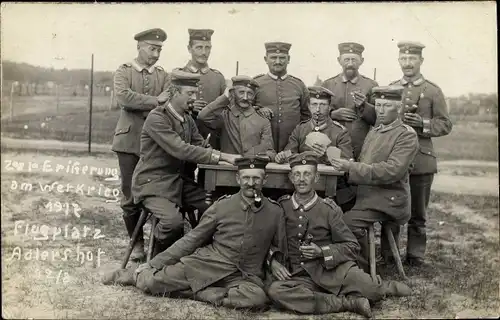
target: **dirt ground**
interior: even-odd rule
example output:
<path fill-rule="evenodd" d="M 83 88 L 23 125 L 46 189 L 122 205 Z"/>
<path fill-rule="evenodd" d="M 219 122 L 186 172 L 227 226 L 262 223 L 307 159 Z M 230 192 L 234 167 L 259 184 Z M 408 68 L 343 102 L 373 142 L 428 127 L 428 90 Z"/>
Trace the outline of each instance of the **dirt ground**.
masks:
<path fill-rule="evenodd" d="M 2 254 L 2 309 L 4 318 L 110 318 L 133 319 L 141 318 L 204 319 L 273 319 L 306 318 L 272 309 L 264 313 L 243 312 L 222 308 L 215 308 L 199 302 L 147 296 L 132 288 L 101 286 L 100 279 L 105 271 L 118 267 L 127 244 L 125 232 L 115 190 L 119 190 L 119 181 L 113 177 L 117 164 L 116 159 L 110 155 L 88 156 L 57 155 L 53 153 L 2 152 L 1 210 Z M 493 317 L 499 314 L 499 282 L 498 167 L 479 162 L 474 164 L 454 163 L 443 164 L 436 178 L 429 211 L 428 230 L 428 266 L 417 269 L 405 268 L 414 293 L 411 297 L 385 300 L 373 308 L 376 318 L 460 318 Z M 320 316 L 307 316 L 308 319 L 329 319 L 360 318 L 348 313 Z M 383 279 L 397 278 L 395 269 L 378 267 Z M 400 246 L 404 254 L 406 239 L 403 231 Z M 468 178 L 478 179 L 473 184 Z"/>

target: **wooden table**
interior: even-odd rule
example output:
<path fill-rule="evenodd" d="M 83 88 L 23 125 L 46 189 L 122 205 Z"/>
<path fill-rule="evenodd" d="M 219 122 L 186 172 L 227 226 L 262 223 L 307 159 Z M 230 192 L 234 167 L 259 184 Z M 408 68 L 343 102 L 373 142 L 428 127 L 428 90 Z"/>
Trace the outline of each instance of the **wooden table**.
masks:
<path fill-rule="evenodd" d="M 212 202 L 212 194 L 218 186 L 233 187 L 239 187 L 239 184 L 236 182 L 235 175 L 238 168 L 228 163 L 220 163 L 216 165 L 198 164 L 199 169 L 205 169 L 205 178 L 204 185 L 206 193 L 206 201 L 211 204 Z M 294 190 L 293 184 L 289 181 L 288 174 L 290 170 L 289 164 L 285 164 L 269 163 L 266 167 L 266 172 L 268 176 L 264 188 L 269 189 Z M 320 174 L 320 178 L 315 187 L 315 191 L 325 191 L 325 197 L 334 197 L 336 193 L 337 180 L 338 176 L 342 176 L 344 173 L 335 170 L 330 166 L 319 164 L 318 169 Z"/>

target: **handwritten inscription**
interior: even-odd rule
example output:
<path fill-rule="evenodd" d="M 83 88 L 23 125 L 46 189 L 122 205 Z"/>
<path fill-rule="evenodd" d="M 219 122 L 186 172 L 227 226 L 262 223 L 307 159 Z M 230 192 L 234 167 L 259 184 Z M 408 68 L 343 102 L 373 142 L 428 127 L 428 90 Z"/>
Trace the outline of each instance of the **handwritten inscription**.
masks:
<path fill-rule="evenodd" d="M 5 165 L 4 167 L 6 171 L 22 171 L 26 170 L 29 172 L 37 172 L 50 173 L 50 172 L 71 174 L 76 175 L 87 175 L 110 176 L 118 178 L 118 168 L 105 168 L 86 165 L 82 165 L 79 161 L 68 160 L 65 164 L 55 163 L 50 160 L 45 160 L 40 163 L 31 161 L 25 162 L 7 159 L 4 161 Z"/>

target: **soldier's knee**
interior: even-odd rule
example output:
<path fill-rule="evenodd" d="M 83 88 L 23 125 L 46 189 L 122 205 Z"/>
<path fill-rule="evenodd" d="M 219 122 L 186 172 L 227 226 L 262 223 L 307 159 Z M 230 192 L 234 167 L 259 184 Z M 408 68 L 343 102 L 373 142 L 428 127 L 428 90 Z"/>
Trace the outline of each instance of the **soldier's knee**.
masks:
<path fill-rule="evenodd" d="M 162 240 L 167 238 L 171 233 L 178 233 L 182 232 L 184 225 L 181 214 L 174 216 L 170 217 L 167 219 L 160 219 L 157 225 L 156 224 L 155 236 L 158 240 Z"/>
<path fill-rule="evenodd" d="M 244 308 L 248 308 L 259 307 L 267 304 L 268 300 L 267 296 L 263 289 L 256 285 L 252 284 L 243 284 L 236 288 L 230 289 L 228 293 L 229 300 L 229 304 L 231 307 Z"/>
<path fill-rule="evenodd" d="M 152 274 L 152 273 L 147 270 L 144 270 L 137 275 L 136 282 L 136 287 L 142 291 L 146 293 L 151 293 L 151 291 L 154 286 L 154 278 Z"/>

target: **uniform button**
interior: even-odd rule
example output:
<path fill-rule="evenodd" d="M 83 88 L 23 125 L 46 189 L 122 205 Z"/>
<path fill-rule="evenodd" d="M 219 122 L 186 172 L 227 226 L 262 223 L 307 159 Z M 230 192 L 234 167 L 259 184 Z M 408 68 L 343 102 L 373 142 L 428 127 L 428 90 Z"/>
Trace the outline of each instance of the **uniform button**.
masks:
<path fill-rule="evenodd" d="M 406 100 L 410 100 L 411 99 L 407 97 Z"/>
<path fill-rule="evenodd" d="M 279 120 L 279 122 L 282 122 L 282 120 Z"/>
<path fill-rule="evenodd" d="M 303 212 L 304 211 L 302 207 L 300 210 L 300 212 Z"/>
<path fill-rule="evenodd" d="M 299 219 L 302 219 L 303 217 L 304 216 L 299 216 Z"/>
<path fill-rule="evenodd" d="M 407 86 L 410 88 L 413 86 L 410 84 Z"/>
<path fill-rule="evenodd" d="M 299 263 L 302 265 L 304 265 L 304 262 Z"/>
<path fill-rule="evenodd" d="M 152 181 L 150 180 L 152 179 L 147 179 L 148 182 Z"/>
<path fill-rule="evenodd" d="M 202 94 L 204 92 L 201 91 L 198 93 Z"/>
<path fill-rule="evenodd" d="M 411 91 L 408 91 L 407 94 L 411 94 Z"/>
<path fill-rule="evenodd" d="M 390 200 L 393 201 L 394 199 L 394 197 L 391 197 Z"/>
<path fill-rule="evenodd" d="M 300 228 L 303 226 L 300 224 L 297 226 Z"/>
<path fill-rule="evenodd" d="M 432 152 L 428 152 L 429 156 L 431 153 Z"/>
<path fill-rule="evenodd" d="M 406 105 L 407 108 L 409 108 L 409 105 Z"/>
<path fill-rule="evenodd" d="M 150 94 L 146 92 L 145 94 L 147 95 Z"/>
<path fill-rule="evenodd" d="M 300 233 L 298 233 L 298 236 L 301 237 L 303 235 Z"/>

